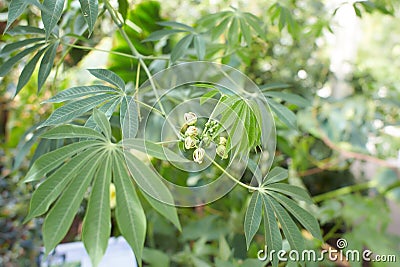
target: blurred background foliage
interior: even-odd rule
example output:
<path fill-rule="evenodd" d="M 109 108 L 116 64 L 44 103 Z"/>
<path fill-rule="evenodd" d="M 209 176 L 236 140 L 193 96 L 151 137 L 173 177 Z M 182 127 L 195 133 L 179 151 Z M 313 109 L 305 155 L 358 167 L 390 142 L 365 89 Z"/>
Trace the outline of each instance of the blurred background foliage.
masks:
<path fill-rule="evenodd" d="M 143 42 L 151 33 L 168 27 L 156 23 L 162 21 L 176 21 L 201 28 L 201 18 L 211 13 L 232 10 L 229 6 L 254 14 L 263 20 L 260 26 L 267 34 L 255 38 L 249 46 L 243 39 L 233 47 L 227 47 L 224 35 L 219 36 L 217 42 L 207 41 L 205 59 L 228 64 L 242 71 L 257 83 L 268 95 L 279 101 L 296 114 L 298 130 L 293 130 L 277 119 L 277 148 L 274 165 L 289 168 L 289 183 L 307 187 L 317 202 L 312 211 L 320 221 L 327 244 L 333 246 L 340 237 L 346 238 L 350 249 L 368 248 L 375 253 L 395 254 L 399 262 L 400 240 L 400 182 L 399 177 L 400 155 L 400 82 L 398 75 L 400 63 L 399 9 L 397 0 L 382 0 L 357 2 L 296 0 L 279 2 L 271 1 L 177 0 L 160 2 L 150 1 L 114 1 L 125 20 L 124 27 L 132 41 L 154 73 L 169 66 L 169 53 L 184 35 L 180 33 L 156 42 Z M 41 219 L 22 226 L 22 221 L 27 212 L 32 185 L 18 183 L 35 157 L 36 139 L 29 128 L 49 116 L 54 107 L 39 103 L 61 90 L 93 81 L 84 69 L 105 67 L 116 72 L 134 87 L 137 71 L 137 60 L 122 56 L 117 53 L 130 53 L 130 49 L 111 25 L 111 18 L 104 16 L 97 22 L 92 38 L 71 38 L 68 45 L 59 48 L 55 62 L 56 70 L 51 73 L 46 89 L 37 94 L 36 78 L 32 78 L 18 96 L 13 97 L 22 65 L 0 80 L 0 136 L 1 140 L 0 191 L 0 266 L 32 266 L 39 252 Z M 180 208 L 179 213 L 183 228 L 182 234 L 151 209 L 147 214 L 149 223 L 143 259 L 149 266 L 265 266 L 256 259 L 257 251 L 263 248 L 264 240 L 260 232 L 250 248 L 246 250 L 242 225 L 249 194 L 242 188 L 237 188 L 214 204 L 195 208 Z M 68 1 L 68 8 L 60 22 L 65 32 L 76 32 L 83 22 L 77 1 Z M 40 26 L 40 11 L 30 7 L 18 23 Z M 5 30 L 8 1 L 0 1 L 0 31 Z M 304 96 L 304 101 L 298 102 L 280 98 L 279 91 Z M 64 241 L 79 240 L 79 217 L 77 223 Z M 185 56 L 177 61 L 196 60 L 196 53 L 190 46 Z M 343 44 L 354 48 L 349 57 L 341 56 Z M 15 40 L 15 36 L 1 35 L 0 45 Z M 342 262 L 323 262 L 323 266 L 351 266 Z M 341 32 L 353 27 L 353 34 L 344 39 L 340 37 Z M 370 263 L 363 266 L 397 266 L 387 263 Z M 317 250 L 322 244 L 309 241 L 308 247 Z M 339 70 L 333 64 L 338 58 L 343 57 Z M 139 82 L 144 82 L 147 78 L 142 70 Z M 245 173 L 243 179 L 250 182 L 251 174 Z M 52 143 L 45 149 L 53 149 L 58 145 Z M 162 171 L 167 174 L 169 170 L 167 165 Z"/>

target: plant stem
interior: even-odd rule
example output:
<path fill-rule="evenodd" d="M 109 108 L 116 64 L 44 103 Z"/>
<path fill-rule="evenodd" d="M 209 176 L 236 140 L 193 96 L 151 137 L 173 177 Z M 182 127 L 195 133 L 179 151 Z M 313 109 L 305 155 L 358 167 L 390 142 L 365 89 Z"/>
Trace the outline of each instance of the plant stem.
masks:
<path fill-rule="evenodd" d="M 336 198 L 336 197 L 367 189 L 372 188 L 376 186 L 376 182 L 374 181 L 368 181 L 368 182 L 357 184 L 352 185 L 344 187 L 325 193 L 318 195 L 313 197 L 314 202 L 318 203 L 319 202 L 329 199 Z"/>
<path fill-rule="evenodd" d="M 216 162 L 209 156 L 205 153 L 205 156 L 219 169 L 225 174 L 233 181 L 238 184 L 250 190 L 259 191 L 261 190 L 262 192 L 262 188 L 258 187 L 254 187 L 241 182 L 239 180 L 234 177 L 229 173 L 221 166 Z"/>

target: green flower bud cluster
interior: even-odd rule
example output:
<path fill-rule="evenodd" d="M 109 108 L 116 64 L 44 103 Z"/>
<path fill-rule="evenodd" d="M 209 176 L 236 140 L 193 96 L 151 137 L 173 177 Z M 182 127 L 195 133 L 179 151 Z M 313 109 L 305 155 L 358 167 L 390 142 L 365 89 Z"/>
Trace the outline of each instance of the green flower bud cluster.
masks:
<path fill-rule="evenodd" d="M 217 145 L 216 152 L 222 159 L 228 158 L 228 155 L 226 147 L 227 141 L 225 137 L 219 137 L 219 141 L 218 145 L 214 140 L 217 138 L 213 135 L 217 132 L 219 125 L 218 121 L 210 120 L 204 125 L 204 130 L 200 133 L 199 129 L 195 126 L 197 122 L 197 116 L 194 112 L 189 112 L 184 114 L 184 119 L 185 123 L 182 128 L 181 131 L 184 143 L 184 148 L 188 150 L 191 149 L 195 149 L 193 152 L 193 158 L 194 162 L 201 164 L 203 162 L 205 155 L 205 149 L 202 147 L 208 147 L 214 141 Z"/>

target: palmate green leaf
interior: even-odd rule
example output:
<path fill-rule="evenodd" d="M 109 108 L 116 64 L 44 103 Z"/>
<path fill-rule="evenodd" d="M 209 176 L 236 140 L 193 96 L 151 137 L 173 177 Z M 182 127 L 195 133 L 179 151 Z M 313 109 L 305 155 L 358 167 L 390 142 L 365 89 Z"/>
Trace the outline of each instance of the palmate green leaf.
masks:
<path fill-rule="evenodd" d="M 12 0 L 9 6 L 8 11 L 8 17 L 6 27 L 4 31 L 4 32 L 8 32 L 7 31 L 12 24 L 24 11 L 28 4 L 28 2 L 24 0 Z"/>
<path fill-rule="evenodd" d="M 31 26 L 26 26 L 18 25 L 9 30 L 7 33 L 8 34 L 12 36 L 18 35 L 37 34 L 41 35 L 45 35 L 45 33 L 44 29 L 39 28 Z"/>
<path fill-rule="evenodd" d="M 115 73 L 109 70 L 105 69 L 88 69 L 89 72 L 94 76 L 99 79 L 107 82 L 115 86 L 122 91 L 125 91 L 125 82 Z"/>
<path fill-rule="evenodd" d="M 304 249 L 304 240 L 299 229 L 291 217 L 283 207 L 273 198 L 269 196 L 265 196 L 269 201 L 280 223 L 285 236 L 289 243 L 291 248 L 291 250 L 296 250 L 301 253 Z"/>
<path fill-rule="evenodd" d="M 25 183 L 39 180 L 45 175 L 59 166 L 67 159 L 76 154 L 86 149 L 97 146 L 100 142 L 93 140 L 89 140 L 70 144 L 41 156 L 34 163 L 23 180 L 21 181 Z"/>
<path fill-rule="evenodd" d="M 146 218 L 140 202 L 131 179 L 125 167 L 124 160 L 122 156 L 116 153 L 114 157 L 113 166 L 113 172 L 114 174 L 113 179 L 116 189 L 116 213 L 115 215 L 118 227 L 121 233 L 133 250 L 140 267 L 141 265 L 141 259 L 146 233 Z"/>
<path fill-rule="evenodd" d="M 174 62 L 175 62 L 184 55 L 192 41 L 194 37 L 194 35 L 193 34 L 189 34 L 184 37 L 176 44 L 171 53 L 171 61 Z"/>
<path fill-rule="evenodd" d="M 125 153 L 125 159 L 129 169 L 132 173 L 133 178 L 141 189 L 143 191 L 157 199 L 166 203 L 173 203 L 173 197 L 171 193 L 160 177 L 148 166 L 136 157 L 129 153 Z"/>
<path fill-rule="evenodd" d="M 81 152 L 59 168 L 38 187 L 34 192 L 31 199 L 30 204 L 29 212 L 27 216 L 24 221 L 24 224 L 35 217 L 39 216 L 43 214 L 48 210 L 50 206 L 57 198 L 62 192 L 68 184 L 81 170 L 93 156 L 96 152 L 92 150 L 86 150 Z"/>
<path fill-rule="evenodd" d="M 58 103 L 70 100 L 75 100 L 82 97 L 101 93 L 119 93 L 113 88 L 108 86 L 100 85 L 92 85 L 88 86 L 82 86 L 74 87 L 64 90 L 47 100 L 42 103 Z"/>
<path fill-rule="evenodd" d="M 97 109 L 102 112 L 103 112 L 108 120 L 110 119 L 116 108 L 120 102 L 121 98 L 117 96 L 116 97 L 112 99 Z M 85 124 L 85 127 L 92 128 L 90 129 L 100 130 L 99 126 L 95 122 L 92 114 L 88 119 Z"/>
<path fill-rule="evenodd" d="M 295 199 L 300 201 L 304 201 L 309 204 L 312 204 L 313 202 L 310 196 L 306 190 L 300 187 L 289 184 L 281 183 L 272 183 L 274 184 L 269 184 L 263 188 L 287 195 Z"/>
<path fill-rule="evenodd" d="M 57 49 L 59 45 L 58 41 L 49 46 L 46 51 L 44 55 L 40 64 L 38 75 L 38 92 L 41 92 L 40 91 L 48 77 L 51 71 L 56 55 Z"/>
<path fill-rule="evenodd" d="M 61 17 L 63 11 L 64 5 L 65 0 L 44 0 L 43 2 L 43 6 L 44 8 L 41 13 L 43 23 L 46 33 L 46 39 L 48 39 Z"/>
<path fill-rule="evenodd" d="M 89 32 L 89 38 L 92 33 L 94 28 L 94 26 L 98 16 L 98 0 L 79 0 L 81 7 L 82 12 L 85 20 L 88 26 Z"/>
<path fill-rule="evenodd" d="M 268 101 L 268 103 L 274 113 L 275 113 L 279 120 L 280 120 L 286 125 L 290 128 L 294 130 L 297 130 L 297 124 L 296 115 L 290 110 L 283 105 L 275 102 L 276 101 Z"/>
<path fill-rule="evenodd" d="M 77 117 L 99 105 L 102 103 L 114 98 L 115 96 L 111 94 L 107 94 L 103 93 L 105 94 L 100 94 L 86 98 L 74 101 L 67 104 L 54 111 L 51 115 L 41 126 L 47 126 L 59 124 L 63 123 L 68 122 Z"/>
<path fill-rule="evenodd" d="M 10 58 L 6 61 L 0 66 L 0 77 L 4 77 L 11 69 L 13 66 L 23 58 L 29 54 L 40 48 L 44 44 L 40 44 L 40 43 L 25 49 L 20 52 L 14 56 Z"/>
<path fill-rule="evenodd" d="M 125 150 L 130 149 L 134 149 L 147 154 L 152 157 L 163 160 L 171 161 L 176 162 L 186 162 L 186 163 L 190 162 L 189 160 L 183 157 L 169 149 L 165 147 L 164 147 L 160 144 L 155 143 L 151 141 L 137 138 L 133 139 L 125 139 L 121 142 L 123 145 Z"/>
<path fill-rule="evenodd" d="M 137 134 L 139 126 L 138 113 L 138 111 L 136 103 L 133 98 L 129 96 L 126 96 L 121 99 L 120 114 L 120 124 L 124 134 L 124 138 L 134 138 Z"/>
<path fill-rule="evenodd" d="M 258 230 L 261 222 L 262 210 L 262 197 L 260 192 L 259 191 L 255 191 L 252 195 L 249 205 L 246 212 L 244 224 L 244 229 L 247 247 L 247 249 L 249 248 L 251 241 Z"/>
<path fill-rule="evenodd" d="M 56 139 L 77 138 L 85 138 L 96 139 L 106 141 L 105 137 L 98 132 L 92 129 L 82 126 L 68 124 L 64 125 L 57 126 L 49 130 L 45 133 L 41 135 L 41 137 L 49 139 Z"/>
<path fill-rule="evenodd" d="M 93 114 L 93 116 L 94 120 L 108 140 L 110 140 L 112 136 L 110 123 L 109 123 L 108 119 L 105 114 L 97 109 L 94 109 Z"/>
<path fill-rule="evenodd" d="M 112 173 L 110 155 L 107 155 L 104 162 L 101 165 L 94 180 L 85 216 L 83 221 L 82 232 L 82 239 L 85 247 L 91 259 L 93 266 L 98 266 L 98 265 L 106 251 L 111 231 L 111 222 L 110 195 L 110 188 Z"/>
<path fill-rule="evenodd" d="M 262 186 L 264 186 L 275 183 L 279 182 L 286 179 L 288 176 L 288 170 L 284 169 L 280 167 L 275 167 L 270 171 L 264 179 Z"/>
<path fill-rule="evenodd" d="M 3 56 L 19 49 L 31 44 L 43 41 L 46 40 L 43 38 L 28 38 L 30 39 L 25 39 L 11 43 L 5 45 L 0 52 L 0 56 Z"/>
<path fill-rule="evenodd" d="M 29 81 L 34 71 L 39 60 L 45 51 L 47 49 L 41 49 L 43 50 L 39 50 L 35 55 L 24 67 L 19 78 L 15 95 L 17 95 L 20 91 Z"/>
<path fill-rule="evenodd" d="M 180 231 L 182 231 L 181 225 L 178 216 L 177 211 L 175 207 L 159 201 L 150 196 L 145 192 L 142 191 L 142 194 L 144 197 L 155 210 L 168 220 L 175 225 L 176 228 Z"/>
<path fill-rule="evenodd" d="M 267 246 L 267 250 L 265 253 L 269 256 L 269 252 L 273 250 L 278 251 L 282 249 L 282 238 L 272 205 L 270 201 L 267 196 L 263 194 L 262 196 L 264 211 L 263 215 L 264 221 L 265 241 Z M 272 260 L 272 264 L 274 267 L 278 266 L 278 258 L 274 257 Z"/>
<path fill-rule="evenodd" d="M 45 254 L 49 254 L 64 237 L 67 233 L 77 212 L 91 181 L 100 163 L 104 161 L 103 156 L 96 156 L 98 157 L 93 157 L 87 161 L 83 168 L 81 168 L 80 173 L 76 175 L 49 212 L 44 221 L 42 229 L 45 249 Z"/>
<path fill-rule="evenodd" d="M 296 218 L 314 237 L 320 240 L 322 240 L 322 238 L 318 222 L 313 215 L 304 209 L 299 206 L 296 202 L 284 196 L 274 192 L 270 192 L 268 193 L 272 196 Z"/>

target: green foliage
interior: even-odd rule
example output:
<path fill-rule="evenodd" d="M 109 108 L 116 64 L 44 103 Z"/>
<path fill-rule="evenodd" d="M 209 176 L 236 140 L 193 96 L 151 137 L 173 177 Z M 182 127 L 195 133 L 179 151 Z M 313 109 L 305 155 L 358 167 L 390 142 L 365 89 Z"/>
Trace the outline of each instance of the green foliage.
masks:
<path fill-rule="evenodd" d="M 44 245 L 47 255 L 65 237 L 76 215 L 83 209 L 82 240 L 94 266 L 98 265 L 106 251 L 109 235 L 123 235 L 134 252 L 140 265 L 144 262 L 153 266 L 167 266 L 174 264 L 189 266 L 264 266 L 255 257 L 263 239 L 269 251 L 283 249 L 288 242 L 291 249 L 301 250 L 310 245 L 303 240 L 307 232 L 320 241 L 330 238 L 343 221 L 346 237 L 360 247 L 393 249 L 393 240 L 386 238 L 378 245 L 373 243 L 380 238 L 376 225 L 387 225 L 389 218 L 369 215 L 371 210 L 385 210 L 384 198 L 399 199 L 399 184 L 394 170 L 388 169 L 381 172 L 372 184 L 380 193 L 376 199 L 368 199 L 358 195 L 351 195 L 315 206 L 302 183 L 322 194 L 325 188 L 300 177 L 309 170 L 330 174 L 329 168 L 348 169 L 351 162 L 341 162 L 341 149 L 348 149 L 355 153 L 367 153 L 368 132 L 375 130 L 369 121 L 380 120 L 389 125 L 398 125 L 396 94 L 391 91 L 389 97 L 382 97 L 370 92 L 384 86 L 363 73 L 353 77 L 354 87 L 365 94 L 354 95 L 340 101 L 313 99 L 314 88 L 321 88 L 330 79 L 329 66 L 321 54 L 316 60 L 317 41 L 330 27 L 330 14 L 324 14 L 323 3 L 316 2 L 305 7 L 295 1 L 265 5 L 257 16 L 238 7 L 201 16 L 188 24 L 161 17 L 159 2 L 148 1 L 130 6 L 127 0 L 118 0 L 118 8 L 112 8 L 109 1 L 80 0 L 80 9 L 63 0 L 26 1 L 12 0 L 8 8 L 8 19 L 4 30 L 9 36 L 0 52 L 2 60 L 0 75 L 7 84 L 16 64 L 22 69 L 14 93 L 26 99 L 36 91 L 49 98 L 42 103 L 56 103 L 56 110 L 42 114 L 45 120 L 28 129 L 21 139 L 13 165 L 14 171 L 25 167 L 24 157 L 33 153 L 29 170 L 21 182 L 39 183 L 32 195 L 26 223 L 38 216 L 45 216 L 42 228 Z M 201 106 L 212 100 L 219 100 L 213 112 L 221 118 L 214 139 L 226 130 L 236 134 L 228 137 L 225 154 L 234 157 L 243 153 L 249 154 L 248 171 L 236 179 L 234 172 L 229 173 L 236 183 L 250 190 L 235 189 L 224 198 L 208 206 L 179 210 L 162 202 L 174 203 L 173 196 L 161 177 L 176 177 L 183 185 L 195 180 L 205 184 L 224 171 L 224 155 L 199 178 L 193 173 L 176 171 L 169 163 L 187 163 L 191 161 L 165 145 L 151 141 L 140 135 L 141 112 L 145 100 L 158 98 L 157 93 L 148 91 L 142 96 L 140 86 L 151 75 L 172 65 L 193 60 L 203 60 L 225 63 L 242 70 L 260 85 L 260 94 L 234 96 L 213 85 L 197 84 L 180 96 L 168 96 L 168 108 L 187 99 L 199 97 Z M 83 50 L 101 50 L 100 43 L 107 34 L 94 26 L 112 21 L 117 31 L 113 38 L 107 69 L 102 66 L 87 71 L 98 80 L 94 84 L 68 86 L 56 83 L 58 91 L 46 89 L 46 82 L 55 69 L 54 81 L 59 81 L 58 72 L 64 61 L 72 62 L 72 69 L 86 54 Z M 361 1 L 352 3 L 357 16 L 378 11 L 384 14 L 396 14 L 392 1 Z M 277 118 L 278 152 L 271 171 L 262 163 L 274 155 L 265 155 L 270 140 L 269 131 L 274 122 L 269 115 L 269 108 Z M 31 4 L 40 10 L 43 29 L 33 26 L 38 24 L 35 15 L 24 13 Z M 323 238 L 315 213 L 322 224 L 339 221 Z M 116 191 L 116 206 L 113 212 L 109 196 L 112 183 Z M 362 226 L 357 223 L 364 216 L 372 216 L 373 223 Z M 25 15 L 29 26 L 14 25 L 17 20 Z M 31 79 L 37 66 L 37 89 L 33 90 Z M 298 79 L 298 70 L 305 70 L 309 78 Z M 338 152 L 326 139 L 340 142 Z M 264 238 L 257 236 L 263 220 Z M 158 174 L 147 163 L 148 159 L 157 168 Z M 275 257 L 271 265 L 278 266 L 279 262 Z M 349 114 L 348 121 L 344 121 L 342 114 Z M 121 141 L 121 132 L 129 139 Z M 183 233 L 176 239 L 177 229 Z M 135 153 L 123 153 L 131 148 Z M 325 200 L 323 194 L 315 199 Z M 83 37 L 86 30 L 90 39 Z M 161 107 L 159 113 L 165 115 Z"/>

